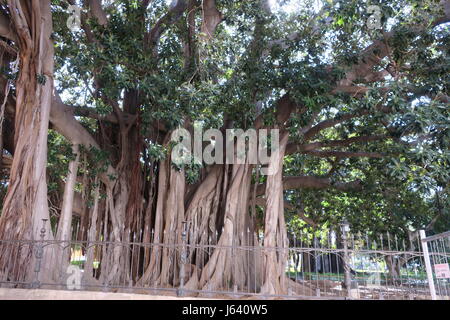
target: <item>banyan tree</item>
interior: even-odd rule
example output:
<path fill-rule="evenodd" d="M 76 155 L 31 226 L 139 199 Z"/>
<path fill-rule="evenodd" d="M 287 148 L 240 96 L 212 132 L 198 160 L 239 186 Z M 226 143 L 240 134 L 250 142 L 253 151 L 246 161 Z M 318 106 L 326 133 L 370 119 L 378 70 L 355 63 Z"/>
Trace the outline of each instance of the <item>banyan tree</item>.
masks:
<path fill-rule="evenodd" d="M 44 220 L 46 240 L 70 241 L 75 235 L 77 240 L 162 244 L 140 251 L 139 266 L 132 268 L 135 257 L 120 245 L 101 253 L 101 276 L 111 284 L 127 282 L 135 285 L 176 286 L 180 279 L 180 252 L 170 245 L 181 244 L 184 227 L 189 250 L 187 258 L 191 271 L 184 283 L 192 290 L 219 289 L 231 282 L 240 288 L 252 288 L 264 294 L 287 293 L 284 269 L 287 258 L 283 250 L 263 250 L 275 247 L 283 249 L 288 247 L 286 212 L 293 212 L 304 224 L 314 227 L 333 218 L 316 220 L 303 208 L 315 201 L 309 196 L 298 197 L 299 191 L 307 190 L 309 195 L 327 192 L 365 197 L 388 167 L 416 165 L 442 190 L 447 190 L 448 166 L 448 23 L 450 19 L 450 2 L 426 0 L 366 1 L 166 0 L 7 0 L 0 3 L 0 47 L 2 110 L 2 176 L 5 192 L 0 219 L 0 239 L 38 240 Z M 248 151 L 242 162 L 220 161 L 210 164 L 196 158 L 180 163 L 173 162 L 173 131 L 184 129 L 193 135 L 200 128 L 201 133 L 213 128 L 225 136 L 227 130 L 243 129 L 237 138 L 251 128 L 259 135 L 262 130 L 278 132 L 278 148 L 269 154 L 267 163 L 248 162 Z M 30 276 L 33 256 L 30 250 L 0 246 L 0 272 L 24 279 Z M 200 149 L 216 147 L 213 156 L 224 154 L 236 143 L 217 144 L 218 137 L 200 135 Z M 226 247 L 249 246 L 261 249 L 248 254 L 234 254 Z M 69 258 L 63 251 L 44 253 L 60 256 L 58 264 L 67 263 Z M 12 255 L 20 256 L 20 263 L 11 268 L 7 259 Z M 418 160 L 426 152 L 432 165 L 427 167 Z M 217 245 L 216 249 L 206 253 L 199 249 L 203 245 Z M 57 277 L 52 265 L 46 265 L 48 277 Z M 92 267 L 95 252 L 89 251 L 86 256 Z M 89 271 L 84 274 L 92 282 L 99 280 Z M 231 157 L 239 157 L 236 150 Z"/>

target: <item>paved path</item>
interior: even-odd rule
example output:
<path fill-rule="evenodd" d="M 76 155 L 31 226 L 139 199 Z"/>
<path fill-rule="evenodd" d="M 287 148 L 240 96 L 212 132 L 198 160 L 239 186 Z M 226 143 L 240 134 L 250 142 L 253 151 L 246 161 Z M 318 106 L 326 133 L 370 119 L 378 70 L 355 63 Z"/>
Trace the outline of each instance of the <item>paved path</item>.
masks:
<path fill-rule="evenodd" d="M 94 292 L 82 291 L 61 291 L 57 290 L 13 289 L 0 288 L 0 300 L 200 300 L 193 298 L 181 298 L 170 296 L 160 296 L 141 294 L 117 293 Z"/>

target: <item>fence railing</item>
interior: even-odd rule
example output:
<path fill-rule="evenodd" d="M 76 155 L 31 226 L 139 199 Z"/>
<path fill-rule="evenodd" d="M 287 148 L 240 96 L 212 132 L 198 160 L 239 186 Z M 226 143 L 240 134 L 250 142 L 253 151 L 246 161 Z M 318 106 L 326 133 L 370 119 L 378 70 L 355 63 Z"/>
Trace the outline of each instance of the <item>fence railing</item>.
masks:
<path fill-rule="evenodd" d="M 208 297 L 243 298 L 256 295 L 262 298 L 311 299 L 432 299 L 424 253 L 419 238 L 414 242 L 394 239 L 387 235 L 375 238 L 364 235 L 349 235 L 344 240 L 336 234 L 329 233 L 320 237 L 307 237 L 301 234 L 288 234 L 288 245 L 284 248 L 268 248 L 262 246 L 263 239 L 254 236 L 252 245 L 235 244 L 228 246 L 220 246 L 211 239 L 202 244 L 188 244 L 186 234 L 181 235 L 182 242 L 173 244 L 157 243 L 98 241 L 24 241 L 0 240 L 0 251 L 9 253 L 8 261 L 0 261 L 0 287 L 19 288 L 41 288 L 71 290 L 93 290 Z M 262 294 L 264 261 L 274 252 L 281 262 L 282 274 L 280 285 L 282 293 L 276 295 Z M 445 246 L 439 250 L 429 249 L 433 266 L 450 257 Z M 438 289 L 438 299 L 449 299 L 449 279 L 441 279 L 434 283 Z"/>
<path fill-rule="evenodd" d="M 428 237 L 426 237 L 425 231 L 421 231 L 421 238 L 427 272 L 431 298 L 434 300 L 441 299 L 448 299 L 450 295 L 450 270 L 449 266 L 450 262 L 450 232 L 446 232 Z"/>

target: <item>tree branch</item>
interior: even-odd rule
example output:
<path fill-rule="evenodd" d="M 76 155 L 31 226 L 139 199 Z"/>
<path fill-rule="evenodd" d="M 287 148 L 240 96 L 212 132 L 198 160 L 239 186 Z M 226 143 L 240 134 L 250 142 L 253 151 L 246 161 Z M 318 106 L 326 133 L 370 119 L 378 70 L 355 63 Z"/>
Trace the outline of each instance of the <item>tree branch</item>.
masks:
<path fill-rule="evenodd" d="M 313 150 L 315 151 L 302 152 L 305 154 L 323 158 L 334 157 L 342 159 L 345 158 L 363 157 L 364 158 L 376 158 L 381 159 L 385 157 L 386 157 L 386 155 L 381 153 L 373 152 L 356 152 L 334 151 L 321 151 Z"/>
<path fill-rule="evenodd" d="M 389 136 L 383 135 L 375 135 L 371 136 L 359 136 L 346 139 L 342 140 L 335 140 L 320 142 L 316 142 L 308 144 L 302 144 L 304 145 L 292 143 L 288 144 L 286 154 L 290 154 L 298 152 L 304 152 L 315 151 L 320 148 L 329 147 L 343 146 L 347 146 L 355 143 L 368 142 L 386 139 Z"/>
<path fill-rule="evenodd" d="M 285 209 L 293 211 L 297 213 L 298 217 L 309 225 L 313 227 L 317 227 L 317 223 L 312 219 L 306 216 L 304 210 L 300 210 L 289 202 L 285 200 L 284 203 L 284 207 Z M 264 207 L 266 206 L 266 201 L 264 197 L 259 197 L 258 199 L 257 197 L 255 204 L 259 206 Z"/>
<path fill-rule="evenodd" d="M 73 115 L 76 116 L 81 116 L 108 122 L 115 124 L 119 124 L 119 121 L 116 115 L 117 114 L 111 113 L 112 114 L 103 115 L 96 113 L 92 108 L 84 106 L 67 106 L 73 109 Z M 137 116 L 122 112 L 123 119 L 125 124 L 128 125 L 132 124 L 137 118 Z"/>
<path fill-rule="evenodd" d="M 13 28 L 12 27 L 12 23 L 9 17 L 7 16 L 2 12 L 0 12 L 0 36 L 13 41 L 15 42 L 17 41 L 17 37 L 15 32 Z"/>
<path fill-rule="evenodd" d="M 163 32 L 168 28 L 170 24 L 174 23 L 180 19 L 183 13 L 188 7 L 188 6 L 185 0 L 175 0 L 171 3 L 169 11 L 158 20 L 150 31 L 145 35 L 144 40 L 146 48 L 153 47 L 155 53 L 156 52 L 156 48 L 160 38 Z"/>
<path fill-rule="evenodd" d="M 88 3 L 91 10 L 91 12 L 92 16 L 96 18 L 99 24 L 103 26 L 107 25 L 108 22 L 106 13 L 105 12 L 102 7 L 101 0 L 89 0 L 89 2 Z"/>
<path fill-rule="evenodd" d="M 359 180 L 354 181 L 345 183 L 341 182 L 335 183 L 330 179 L 321 177 L 305 176 L 292 176 L 283 178 L 283 190 L 298 189 L 326 189 L 330 188 L 343 191 L 360 190 L 362 189 L 361 181 Z M 266 184 L 260 184 L 257 188 L 257 195 L 259 196 L 265 194 Z"/>
<path fill-rule="evenodd" d="M 203 16 L 201 30 L 202 33 L 205 34 L 204 39 L 207 41 L 213 38 L 214 33 L 216 28 L 223 20 L 223 16 L 221 12 L 217 10 L 215 0 L 203 0 L 202 3 Z"/>
<path fill-rule="evenodd" d="M 332 119 L 328 119 L 320 122 L 308 130 L 304 134 L 304 140 L 309 141 L 313 138 L 320 132 L 325 129 L 333 127 L 339 124 L 352 119 L 370 114 L 370 110 L 365 109 L 358 112 L 356 112 L 339 115 Z M 384 107 L 380 104 L 376 106 L 377 110 L 386 114 L 392 112 L 391 108 Z"/>
<path fill-rule="evenodd" d="M 53 126 L 53 128 L 67 139 L 73 144 L 77 144 L 82 145 L 88 149 L 93 148 L 101 149 L 96 140 L 91 135 L 73 116 L 73 109 L 65 105 L 57 94 L 52 101 L 50 116 L 50 121 Z M 112 166 L 108 166 L 107 172 L 100 175 L 102 181 L 105 185 L 110 186 L 114 184 L 114 181 L 109 177 L 116 176 L 116 171 Z"/>

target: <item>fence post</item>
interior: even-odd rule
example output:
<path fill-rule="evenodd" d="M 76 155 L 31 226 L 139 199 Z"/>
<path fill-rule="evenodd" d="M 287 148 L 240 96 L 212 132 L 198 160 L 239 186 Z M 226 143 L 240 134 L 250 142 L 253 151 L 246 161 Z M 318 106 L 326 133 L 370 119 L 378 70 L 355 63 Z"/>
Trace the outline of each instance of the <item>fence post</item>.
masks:
<path fill-rule="evenodd" d="M 436 293 L 434 283 L 433 275 L 430 258 L 429 254 L 427 241 L 424 241 L 425 237 L 426 239 L 426 234 L 424 230 L 420 230 L 420 235 L 421 241 L 424 257 L 427 275 L 428 281 L 431 297 L 432 300 L 437 300 L 436 295 Z"/>
<path fill-rule="evenodd" d="M 349 230 L 349 226 L 347 221 L 345 220 L 341 227 L 342 229 L 342 235 L 344 254 L 343 261 L 344 259 L 344 281 L 347 291 L 347 296 L 348 298 L 352 298 L 352 289 L 351 285 L 352 285 L 350 270 L 349 259 L 348 244 L 347 237 L 347 233 Z"/>
<path fill-rule="evenodd" d="M 320 288 L 316 288 L 316 297 L 321 297 L 321 292 Z"/>
<path fill-rule="evenodd" d="M 180 272 L 180 285 L 177 291 L 177 296 L 181 297 L 184 294 L 183 291 L 185 283 L 185 265 L 187 261 L 187 250 L 186 246 L 187 240 L 187 221 L 183 221 L 182 224 L 183 225 L 182 230 L 182 238 L 181 259 Z"/>
<path fill-rule="evenodd" d="M 35 252 L 35 256 L 36 260 L 34 272 L 35 273 L 34 280 L 31 285 L 33 290 L 34 289 L 38 289 L 42 286 L 39 280 L 39 277 L 43 255 L 44 247 L 44 242 L 46 231 L 45 226 L 47 219 L 42 219 L 43 225 L 40 231 L 40 240 L 36 251 Z"/>

